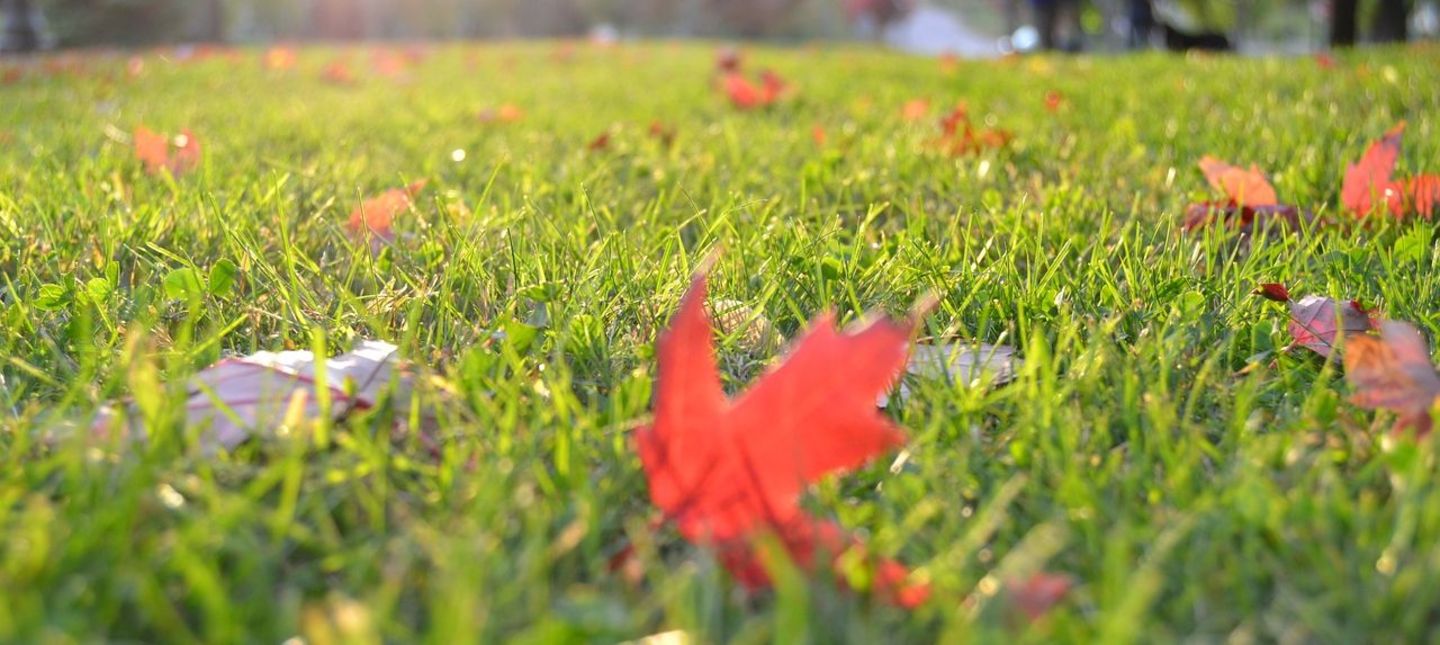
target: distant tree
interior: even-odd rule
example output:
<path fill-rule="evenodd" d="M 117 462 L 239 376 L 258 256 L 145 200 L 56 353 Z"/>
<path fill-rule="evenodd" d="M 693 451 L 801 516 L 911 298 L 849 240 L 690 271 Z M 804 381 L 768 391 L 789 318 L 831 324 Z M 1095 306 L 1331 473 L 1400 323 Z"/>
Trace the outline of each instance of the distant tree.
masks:
<path fill-rule="evenodd" d="M 1329 42 L 1331 47 L 1346 47 L 1353 46 L 1357 40 L 1358 6 L 1358 0 L 1332 0 L 1330 10 Z"/>
<path fill-rule="evenodd" d="M 1411 3 L 1406 0 L 1380 0 L 1378 10 L 1373 20 L 1371 28 L 1371 39 L 1376 42 L 1402 42 L 1408 40 L 1408 21 Z"/>
<path fill-rule="evenodd" d="M 28 52 L 38 49 L 40 42 L 40 35 L 34 20 L 34 9 L 29 0 L 6 0 L 4 7 L 3 15 L 4 31 L 0 36 L 0 45 L 5 51 Z"/>
<path fill-rule="evenodd" d="M 708 0 L 706 8 L 709 14 L 716 17 L 725 31 L 730 31 L 740 36 L 752 38 L 766 36 L 780 31 L 798 5 L 800 0 Z"/>

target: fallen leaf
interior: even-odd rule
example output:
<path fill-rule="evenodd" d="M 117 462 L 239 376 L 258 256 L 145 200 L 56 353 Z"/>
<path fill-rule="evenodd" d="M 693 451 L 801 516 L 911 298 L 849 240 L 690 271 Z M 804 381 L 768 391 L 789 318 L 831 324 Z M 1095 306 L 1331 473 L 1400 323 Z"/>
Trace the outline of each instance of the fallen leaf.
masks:
<path fill-rule="evenodd" d="M 741 53 L 736 49 L 732 47 L 726 47 L 717 51 L 715 63 L 716 70 L 722 73 L 727 73 L 739 72 L 743 65 L 743 58 Z"/>
<path fill-rule="evenodd" d="M 377 196 L 364 200 L 350 215 L 346 225 L 348 231 L 354 236 L 360 239 L 368 239 L 374 244 L 380 241 L 389 242 L 394 241 L 393 221 L 396 216 L 410 209 L 413 204 L 413 199 L 426 186 L 427 180 L 419 180 L 403 188 L 388 190 Z"/>
<path fill-rule="evenodd" d="M 1229 202 L 1200 202 L 1187 206 L 1182 224 L 1182 230 L 1188 233 L 1217 223 L 1225 225 L 1245 235 L 1250 235 L 1257 230 L 1280 233 L 1302 231 L 1304 223 L 1313 222 L 1313 215 L 1290 205 L 1279 205 L 1252 207 L 1242 207 Z"/>
<path fill-rule="evenodd" d="M 918 98 L 909 100 L 902 106 L 901 113 L 902 120 L 910 121 L 917 121 L 925 119 L 929 115 L 930 105 L 928 100 Z"/>
<path fill-rule="evenodd" d="M 183 129 L 182 133 L 172 138 L 154 132 L 143 126 L 137 126 L 133 134 L 133 139 L 135 154 L 148 174 L 157 174 L 165 170 L 177 177 L 194 169 L 199 163 L 201 155 L 201 147 L 198 138 L 188 129 Z"/>
<path fill-rule="evenodd" d="M 1210 185 L 1225 194 L 1235 205 L 1252 208 L 1278 205 L 1278 200 L 1275 191 L 1258 166 L 1252 164 L 1248 169 L 1230 165 L 1212 156 L 1207 155 L 1202 157 L 1198 164 Z"/>
<path fill-rule="evenodd" d="M 491 123 L 495 122 L 508 123 L 519 121 L 524 115 L 523 111 L 517 106 L 509 103 L 505 103 L 493 108 L 489 107 L 481 109 L 477 114 L 477 118 L 483 123 Z"/>
<path fill-rule="evenodd" d="M 1428 220 L 1436 214 L 1436 209 L 1440 204 L 1440 175 L 1434 174 L 1414 176 L 1409 180 L 1405 193 L 1410 203 L 1410 211 L 1414 212 Z"/>
<path fill-rule="evenodd" d="M 1403 188 L 1390 178 L 1399 155 L 1404 128 L 1406 124 L 1402 121 L 1384 134 L 1381 139 L 1371 144 L 1358 162 L 1347 166 L 1344 176 L 1341 192 L 1342 205 L 1351 212 L 1363 216 L 1383 207 L 1386 212 L 1399 216 L 1402 212 Z"/>
<path fill-rule="evenodd" d="M 984 381 L 996 386 L 1005 384 L 1014 379 L 1017 367 L 1022 363 L 1015 355 L 1015 349 L 1007 345 L 945 343 L 939 344 L 927 344 L 917 343 L 912 345 L 910 358 L 906 370 L 906 378 L 901 380 L 895 392 L 896 398 L 903 403 L 911 395 L 911 379 L 956 383 L 968 386 L 974 386 Z M 878 407 L 887 407 L 889 396 L 882 396 L 879 400 Z"/>
<path fill-rule="evenodd" d="M 811 517 L 800 508 L 799 497 L 810 483 L 826 475 L 851 470 L 904 442 L 904 434 L 875 410 L 875 397 L 891 386 L 904 367 L 911 324 L 882 318 L 856 330 L 838 334 L 830 315 L 819 317 L 783 360 L 738 397 L 729 399 L 722 390 L 714 354 L 711 325 L 705 312 L 706 279 L 696 276 L 668 330 L 659 339 L 653 423 L 636 431 L 636 446 L 648 480 L 651 499 L 691 542 L 716 547 L 721 560 L 739 581 L 754 588 L 769 582 L 752 540 L 762 532 L 775 535 L 801 567 L 813 567 L 822 552 L 834 564 L 841 555 L 864 546 L 834 525 Z M 910 607 L 923 601 L 929 587 L 907 584 L 903 566 L 881 559 L 874 586 L 877 594 Z"/>
<path fill-rule="evenodd" d="M 1058 112 L 1064 103 L 1065 99 L 1064 95 L 1060 92 L 1056 90 L 1051 90 L 1046 92 L 1044 99 L 1044 103 L 1046 110 L 1052 113 Z"/>
<path fill-rule="evenodd" d="M 658 120 L 651 122 L 648 128 L 648 135 L 656 139 L 665 147 L 669 147 L 673 145 L 676 134 L 676 129 L 672 126 L 668 126 Z"/>
<path fill-rule="evenodd" d="M 294 67 L 298 59 L 298 56 L 294 48 L 286 46 L 274 46 L 267 49 L 262 56 L 262 65 L 265 69 L 273 71 L 285 71 Z"/>
<path fill-rule="evenodd" d="M 321 78 L 327 82 L 338 85 L 351 85 L 356 82 L 356 78 L 348 63 L 342 59 L 337 59 L 328 64 L 322 69 Z"/>
<path fill-rule="evenodd" d="M 1008 131 L 1002 129 L 976 128 L 971 122 L 966 104 L 960 103 L 940 119 L 941 134 L 937 143 L 940 148 L 951 156 L 959 156 L 979 153 L 989 149 L 997 149 L 1006 146 L 1012 137 Z"/>
<path fill-rule="evenodd" d="M 1037 620 L 1045 615 L 1067 595 L 1074 585 L 1073 579 L 1068 576 L 1044 572 L 1037 572 L 1029 577 L 1006 585 L 1007 593 L 1012 604 L 1030 621 Z"/>
<path fill-rule="evenodd" d="M 1430 411 L 1440 396 L 1440 375 L 1436 374 L 1425 340 L 1414 326 L 1400 321 L 1385 321 L 1380 326 L 1380 336 L 1360 335 L 1348 339 L 1344 361 L 1346 377 L 1354 389 L 1353 403 L 1371 409 L 1386 409 L 1398 415 L 1392 432 L 1399 433 L 1412 429 L 1417 437 L 1425 437 L 1433 427 Z"/>
<path fill-rule="evenodd" d="M 609 147 L 611 136 L 609 130 L 603 132 L 589 142 L 586 147 L 587 151 L 593 152 L 602 151 Z"/>
<path fill-rule="evenodd" d="M 330 358 L 320 367 L 311 351 L 258 352 L 249 356 L 224 359 L 198 373 L 190 380 L 185 408 L 187 426 L 207 428 L 200 440 L 206 448 L 221 447 L 231 449 L 243 442 L 257 429 L 281 426 L 287 414 L 305 421 L 316 419 L 320 412 L 317 384 L 317 369 L 323 369 L 331 401 L 330 417 L 337 420 L 353 410 L 372 407 L 395 376 L 397 391 L 402 392 L 410 387 L 409 377 L 402 374 L 396 347 L 385 342 L 369 340 L 361 342 L 350 352 Z M 102 408 L 92 427 L 102 433 L 112 429 L 119 415 L 114 408 Z M 145 431 L 133 406 L 127 406 L 125 431 L 131 436 L 143 437 Z"/>
<path fill-rule="evenodd" d="M 1290 298 L 1290 292 L 1283 284 L 1269 283 L 1260 286 L 1256 293 L 1268 299 L 1287 303 L 1290 317 L 1288 328 L 1294 345 L 1304 347 L 1328 359 L 1336 351 L 1337 337 L 1343 334 L 1347 342 L 1358 335 L 1362 335 L 1376 328 L 1377 324 L 1373 313 L 1354 300 L 1343 302 L 1319 295 L 1308 295 L 1297 301 Z"/>
<path fill-rule="evenodd" d="M 725 73 L 722 79 L 722 89 L 734 107 L 744 110 L 770 106 L 782 98 L 788 87 L 787 83 L 777 74 L 770 70 L 763 70 L 760 74 L 758 84 L 753 82 L 737 71 Z"/>

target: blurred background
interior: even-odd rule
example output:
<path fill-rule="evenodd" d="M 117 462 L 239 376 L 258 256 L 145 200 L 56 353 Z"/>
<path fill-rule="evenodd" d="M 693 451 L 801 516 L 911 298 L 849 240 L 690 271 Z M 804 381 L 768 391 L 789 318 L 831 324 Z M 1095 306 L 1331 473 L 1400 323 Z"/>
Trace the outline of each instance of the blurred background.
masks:
<path fill-rule="evenodd" d="M 1359 44 L 1435 38 L 1440 29 L 1440 0 L 0 0 L 0 49 L 13 52 L 62 47 L 135 46 L 183 42 L 261 43 L 268 42 L 565 37 L 617 38 L 734 38 L 796 41 L 845 39 L 879 41 L 901 50 L 980 57 L 1037 49 L 1112 51 L 1147 48 L 1236 50 L 1247 53 L 1300 52 Z"/>

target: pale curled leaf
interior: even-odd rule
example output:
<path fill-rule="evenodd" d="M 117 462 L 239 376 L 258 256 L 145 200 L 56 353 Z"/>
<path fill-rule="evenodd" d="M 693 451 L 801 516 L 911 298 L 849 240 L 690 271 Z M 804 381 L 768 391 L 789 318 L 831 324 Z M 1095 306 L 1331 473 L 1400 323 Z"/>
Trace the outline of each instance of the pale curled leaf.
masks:
<path fill-rule="evenodd" d="M 1009 345 L 971 344 L 958 343 L 916 344 L 912 345 L 910 358 L 906 368 L 906 374 L 895 391 L 895 396 L 902 402 L 909 398 L 911 389 L 907 381 L 924 380 L 956 383 L 971 387 L 987 382 L 993 385 L 1002 385 L 1014 379 L 1016 370 L 1022 361 L 1015 356 L 1015 349 Z M 888 396 L 882 396 L 877 404 L 884 408 L 888 403 Z"/>
<path fill-rule="evenodd" d="M 218 446 L 229 449 L 239 445 L 258 429 L 281 425 L 283 419 L 298 415 L 300 420 L 313 420 L 321 414 L 316 369 L 323 370 L 331 402 L 331 418 L 338 418 L 351 410 L 372 407 L 393 380 L 400 400 L 411 385 L 407 374 L 395 377 L 400 368 L 396 346 L 384 342 L 369 340 L 360 342 L 353 351 L 333 357 L 319 365 L 311 351 L 258 352 L 244 357 L 226 358 L 195 374 L 189 382 L 185 407 L 187 425 L 207 427 L 201 439 L 208 450 Z M 92 426 L 96 431 L 105 431 L 113 425 L 116 411 L 108 408 L 102 410 Z M 130 435 L 143 436 L 145 431 L 132 408 L 126 415 Z"/>

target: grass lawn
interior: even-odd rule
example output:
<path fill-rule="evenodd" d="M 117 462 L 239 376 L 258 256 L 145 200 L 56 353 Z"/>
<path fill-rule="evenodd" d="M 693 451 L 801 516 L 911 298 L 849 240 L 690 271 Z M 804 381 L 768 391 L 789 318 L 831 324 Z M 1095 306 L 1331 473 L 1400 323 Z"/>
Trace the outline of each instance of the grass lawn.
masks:
<path fill-rule="evenodd" d="M 1388 437 L 1391 416 L 1357 409 L 1339 368 L 1287 345 L 1285 307 L 1249 295 L 1261 281 L 1365 303 L 1434 335 L 1440 330 L 1440 257 L 1430 223 L 1341 224 L 1244 244 L 1220 228 L 1181 234 L 1185 204 L 1216 197 L 1194 164 L 1204 153 L 1265 169 L 1283 200 L 1336 220 L 1343 169 L 1388 127 L 1408 120 L 1401 172 L 1440 171 L 1440 48 L 1369 50 L 1341 56 L 1332 70 L 1310 59 L 1245 60 L 1223 57 L 1038 58 L 953 64 L 859 48 L 746 49 L 747 68 L 773 67 L 794 86 L 791 97 L 767 109 L 738 111 L 713 89 L 714 46 L 661 43 L 573 48 L 546 43 L 438 47 L 397 81 L 375 73 L 367 49 L 350 50 L 354 84 L 321 79 L 337 50 L 303 50 L 293 70 L 263 70 L 256 50 L 181 63 L 150 53 L 134 78 L 124 57 L 85 59 L 76 71 L 30 74 L 0 91 L 0 641 L 401 642 L 606 642 L 683 629 L 704 641 L 1163 641 L 1413 642 L 1440 638 L 1440 492 L 1434 441 Z M 1013 383 L 993 388 L 926 380 L 888 411 L 910 437 L 905 459 L 823 481 L 805 501 L 932 583 L 931 601 L 911 612 L 782 568 L 774 592 L 746 594 L 713 558 L 655 519 L 630 433 L 649 413 L 655 341 L 701 258 L 718 248 L 711 297 L 742 302 L 790 338 L 827 305 L 848 322 L 873 309 L 900 313 L 926 292 L 940 299 L 921 336 L 1012 344 L 1024 361 Z M 392 433 L 395 404 L 310 427 L 270 429 L 232 451 L 207 449 L 201 429 L 176 423 L 187 376 L 227 355 L 282 349 L 345 350 L 362 337 L 393 341 L 421 373 L 418 404 L 438 419 L 437 431 Z M 392 245 L 375 255 L 343 226 L 361 198 L 428 179 Z M 134 157 L 129 134 L 140 124 L 165 133 L 190 128 L 204 144 L 200 166 L 180 178 L 147 175 Z M 1011 131 L 1009 146 L 954 158 L 934 150 L 940 115 L 963 100 L 977 124 Z M 1004 583 L 1039 570 L 1071 576 L 1075 588 L 1041 620 L 1021 620 Z M 156 422 L 145 442 L 99 438 L 85 428 L 101 403 L 135 396 Z M 718 340 L 726 387 L 738 392 L 778 354 L 738 328 Z M 916 97 L 931 101 L 923 120 L 902 120 L 901 106 Z M 513 123 L 476 117 L 507 103 L 524 113 Z M 610 569 L 612 557 L 630 547 L 637 576 Z M 653 121 L 676 132 L 670 147 L 648 132 Z M 608 129 L 608 148 L 586 147 Z"/>

